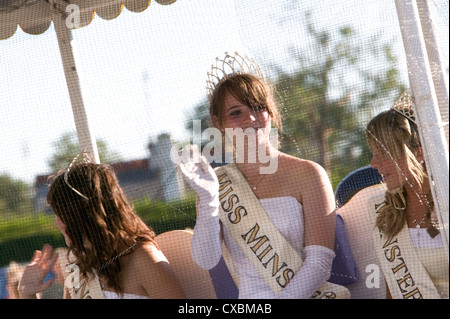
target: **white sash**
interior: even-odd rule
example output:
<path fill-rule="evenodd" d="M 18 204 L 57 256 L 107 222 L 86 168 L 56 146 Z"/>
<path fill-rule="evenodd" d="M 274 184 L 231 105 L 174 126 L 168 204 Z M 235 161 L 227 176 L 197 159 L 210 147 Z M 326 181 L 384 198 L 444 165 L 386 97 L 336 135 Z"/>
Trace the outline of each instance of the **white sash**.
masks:
<path fill-rule="evenodd" d="M 276 295 L 284 289 L 302 266 L 303 261 L 299 255 L 285 239 L 272 222 L 235 164 L 229 164 L 216 169 L 219 182 L 220 218 L 222 223 L 271 289 Z M 313 299 L 349 299 L 349 291 L 345 287 L 331 283 L 326 282 L 312 295 Z"/>
<path fill-rule="evenodd" d="M 79 268 L 75 263 L 70 263 L 72 264 L 67 264 L 63 270 L 63 274 L 65 279 L 65 286 L 68 290 L 72 299 L 105 299 L 99 280 L 98 276 L 95 274 L 89 274 L 88 277 L 81 280 L 81 274 Z"/>
<path fill-rule="evenodd" d="M 439 299 L 441 298 L 427 272 L 420 261 L 414 249 L 406 222 L 404 228 L 395 236 L 388 238 L 381 233 L 377 227 L 374 228 L 373 237 L 377 254 L 387 283 L 391 294 L 394 299 Z M 373 197 L 369 201 L 369 212 L 371 212 L 373 225 L 375 225 L 375 221 L 378 214 L 385 204 L 384 194 Z"/>

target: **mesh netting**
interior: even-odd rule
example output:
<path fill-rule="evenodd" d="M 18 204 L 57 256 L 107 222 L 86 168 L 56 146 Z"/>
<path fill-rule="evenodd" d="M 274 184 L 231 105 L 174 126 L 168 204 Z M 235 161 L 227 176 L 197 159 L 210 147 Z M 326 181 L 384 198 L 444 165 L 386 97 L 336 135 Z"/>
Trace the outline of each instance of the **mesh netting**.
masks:
<path fill-rule="evenodd" d="M 433 212 L 426 219 L 421 206 L 404 220 L 410 229 L 403 233 L 407 249 L 395 244 L 386 237 L 377 251 L 369 203 L 372 195 L 385 194 L 380 171 L 371 167 L 372 153 L 366 135 L 366 126 L 374 116 L 389 109 L 404 91 L 412 88 L 413 78 L 424 84 L 426 76 L 412 71 L 410 56 L 419 56 L 418 51 L 407 52 L 394 0 L 345 1 L 249 0 L 242 1 L 192 0 L 163 5 L 153 2 L 146 10 L 118 9 L 98 10 L 91 22 L 92 8 L 83 12 L 82 27 L 65 31 L 74 40 L 58 38 L 55 23 L 44 23 L 37 8 L 32 15 L 18 14 L 25 22 L 11 21 L 7 17 L 32 8 L 39 1 L 24 1 L 20 9 L 13 3 L 0 1 L 0 52 L 0 139 L 0 268 L 0 298 L 14 298 L 6 280 L 18 278 L 35 251 L 47 243 L 63 251 L 58 255 L 65 257 L 67 249 L 75 247 L 61 233 L 47 199 L 50 176 L 67 168 L 81 149 L 93 147 L 100 163 L 110 165 L 124 194 L 132 204 L 137 215 L 155 233 L 157 241 L 176 273 L 189 298 L 236 298 L 240 292 L 247 298 L 276 297 L 229 234 L 223 236 L 228 249 L 216 267 L 208 271 L 198 268 L 190 253 L 190 242 L 197 218 L 195 191 L 176 168 L 171 152 L 191 143 L 206 147 L 212 138 L 204 130 L 213 127 L 206 87 L 207 74 L 218 57 L 223 58 L 225 52 L 246 54 L 255 59 L 272 85 L 283 128 L 277 131 L 280 151 L 290 156 L 318 163 L 329 178 L 338 214 L 332 226 L 317 214 L 314 203 L 323 210 L 323 198 L 314 192 L 316 180 L 309 170 L 291 168 L 281 156 L 279 173 L 264 179 L 246 176 L 251 185 L 258 183 L 257 197 L 266 201 L 264 206 L 276 227 L 301 258 L 305 258 L 304 246 L 327 246 L 336 253 L 328 281 L 346 287 L 353 298 L 385 298 L 389 293 L 385 283 L 398 285 L 399 292 L 389 292 L 394 297 L 417 297 L 415 287 L 426 297 L 437 298 L 448 297 L 448 200 L 440 196 L 442 188 L 448 187 L 448 180 L 428 189 L 426 210 Z M 102 262 L 90 265 L 108 265 L 108 272 L 100 266 L 103 290 L 114 291 L 115 285 L 104 277 L 119 261 L 122 268 L 122 289 L 131 296 L 168 297 L 174 283 L 161 274 L 148 288 L 145 273 L 162 271 L 135 258 L 142 249 L 154 259 L 165 259 L 149 247 L 137 245 L 149 234 L 113 229 L 122 222 L 108 215 L 111 208 L 104 206 L 104 214 L 92 221 L 110 230 L 92 235 L 94 227 L 83 236 L 81 231 L 72 234 L 86 250 L 85 254 L 92 254 L 92 240 L 107 246 Z M 414 158 L 438 182 L 441 174 L 429 172 L 437 167 L 448 169 L 448 1 L 427 1 L 430 15 L 421 22 L 433 22 L 433 35 L 426 38 L 438 59 L 430 57 L 437 105 L 433 110 L 438 116 L 431 126 L 444 147 L 437 150 L 424 145 L 424 158 Z M 279 283 L 295 282 L 281 260 L 275 265 L 262 236 L 255 233 L 243 239 Z M 62 298 L 62 280 L 56 268 L 46 278 L 55 278 L 53 286 L 42 293 L 44 298 Z M 423 143 L 436 144 L 420 125 L 432 110 L 425 110 L 417 127 Z M 412 254 L 410 272 L 401 267 L 399 248 Z M 426 191 L 410 180 L 408 184 L 425 204 Z M 98 189 L 87 173 L 81 187 L 87 192 Z M 442 231 L 433 238 L 425 232 L 431 226 Z M 319 234 L 329 233 L 335 229 L 334 243 Z M 72 47 L 74 64 L 69 63 L 71 51 L 63 51 L 69 42 Z M 431 279 L 435 288 L 421 292 Z M 72 223 L 87 223 L 83 218 L 73 218 Z M 416 107 L 422 107 L 422 94 L 416 101 Z M 405 280 L 413 275 L 416 286 Z M 72 185 L 89 199 L 94 198 Z M 18 23 L 17 31 L 7 31 Z M 74 200 L 84 200 L 74 192 Z M 398 171 L 402 163 L 395 159 Z"/>

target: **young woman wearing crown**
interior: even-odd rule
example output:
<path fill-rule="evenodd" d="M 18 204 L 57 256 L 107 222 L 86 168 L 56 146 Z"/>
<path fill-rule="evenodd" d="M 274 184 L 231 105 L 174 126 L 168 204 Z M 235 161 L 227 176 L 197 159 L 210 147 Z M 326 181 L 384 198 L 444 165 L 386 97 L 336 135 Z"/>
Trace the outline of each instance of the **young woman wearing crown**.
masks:
<path fill-rule="evenodd" d="M 210 101 L 210 114 L 215 125 L 222 133 L 225 143 L 231 141 L 234 158 L 232 162 L 213 170 L 205 156 L 179 163 L 180 170 L 189 184 L 197 193 L 197 218 L 192 241 L 192 252 L 194 260 L 204 269 L 212 269 L 223 255 L 239 289 L 239 298 L 348 298 L 348 292 L 344 287 L 325 282 L 329 277 L 334 256 L 335 202 L 331 185 L 324 169 L 316 163 L 282 153 L 270 141 L 270 131 L 273 126 L 281 130 L 281 121 L 271 87 L 254 61 L 236 54 L 227 54 L 223 60 L 218 59 L 208 76 L 208 85 Z M 246 132 L 244 139 L 239 139 L 238 132 Z M 194 147 L 191 153 L 196 154 Z"/>
<path fill-rule="evenodd" d="M 63 259 L 68 261 L 60 265 L 65 278 L 64 299 L 156 299 L 185 298 L 184 292 L 173 274 L 171 266 L 155 241 L 155 233 L 139 217 L 125 195 L 113 170 L 109 165 L 92 163 L 90 155 L 83 151 L 74 160 L 66 170 L 62 170 L 52 177 L 47 199 L 56 217 L 56 224 L 65 238 L 69 254 Z M 53 281 L 43 281 L 57 260 L 57 256 L 51 246 L 46 244 L 41 251 L 35 251 L 32 259 L 25 269 L 19 284 L 20 299 L 36 299 L 36 294 L 46 290 Z"/>
<path fill-rule="evenodd" d="M 368 208 L 375 227 L 373 235 L 375 249 L 388 286 L 389 295 L 394 298 L 412 298 L 416 299 L 429 298 L 449 298 L 449 266 L 440 232 L 431 192 L 430 181 L 426 171 L 424 156 L 414 113 L 414 105 L 411 93 L 407 89 L 391 109 L 383 112 L 374 117 L 367 126 L 366 131 L 367 138 L 373 157 L 370 165 L 377 169 L 383 177 L 383 183 L 386 189 L 385 194 L 370 199 Z"/>

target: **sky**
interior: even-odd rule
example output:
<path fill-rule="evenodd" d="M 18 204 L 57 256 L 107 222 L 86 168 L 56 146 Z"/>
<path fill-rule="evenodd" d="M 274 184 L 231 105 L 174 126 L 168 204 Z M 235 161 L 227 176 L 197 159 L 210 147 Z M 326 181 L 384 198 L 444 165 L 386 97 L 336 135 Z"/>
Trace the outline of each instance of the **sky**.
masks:
<path fill-rule="evenodd" d="M 185 129 L 187 116 L 194 106 L 206 99 L 206 73 L 217 56 L 222 56 L 225 51 L 246 52 L 255 57 L 270 78 L 272 70 L 269 65 L 278 65 L 289 71 L 299 66 L 290 54 L 290 47 L 314 55 L 312 48 L 307 45 L 304 23 L 304 12 L 311 8 L 314 23 L 321 28 L 335 30 L 341 25 L 350 24 L 367 39 L 380 34 L 393 44 L 402 59 L 403 53 L 394 4 L 391 0 L 352 1 L 338 2 L 334 1 L 262 0 L 178 0 L 173 5 L 163 6 L 153 1 L 143 13 L 132 13 L 125 8 L 117 18 L 108 21 L 96 16 L 90 25 L 72 31 L 74 52 L 84 100 L 93 134 L 98 139 L 104 140 L 111 149 L 120 153 L 124 160 L 148 157 L 147 144 L 163 132 L 169 132 L 175 140 L 187 139 L 188 133 Z M 19 28 L 11 38 L 0 41 L 0 153 L 0 173 L 8 173 L 14 177 L 32 183 L 36 175 L 49 173 L 47 162 L 55 151 L 54 144 L 65 132 L 75 132 L 75 125 L 53 24 L 46 32 L 40 35 L 28 35 Z M 448 26 L 448 7 L 446 14 Z"/>

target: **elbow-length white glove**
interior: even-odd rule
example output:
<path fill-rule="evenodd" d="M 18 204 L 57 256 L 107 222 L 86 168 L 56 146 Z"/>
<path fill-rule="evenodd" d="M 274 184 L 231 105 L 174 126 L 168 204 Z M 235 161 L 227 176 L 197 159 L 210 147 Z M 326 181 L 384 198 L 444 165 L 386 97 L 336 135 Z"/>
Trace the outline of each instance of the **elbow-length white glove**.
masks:
<path fill-rule="evenodd" d="M 221 255 L 221 242 L 220 231 L 219 208 L 219 183 L 216 174 L 204 156 L 194 156 L 200 152 L 194 148 L 197 146 L 190 146 L 194 151 L 186 162 L 186 158 L 178 164 L 179 169 L 187 183 L 194 189 L 198 196 L 197 200 L 197 217 L 191 244 L 191 251 L 193 258 L 198 265 L 206 270 L 212 269 L 220 261 Z"/>
<path fill-rule="evenodd" d="M 281 292 L 279 297 L 283 299 L 309 299 L 325 281 L 329 279 L 331 272 L 332 262 L 335 255 L 334 251 L 323 246 L 315 245 L 305 246 L 305 259 L 301 268 L 292 279 L 285 289 Z"/>

